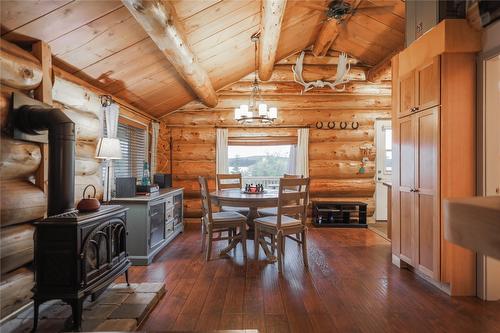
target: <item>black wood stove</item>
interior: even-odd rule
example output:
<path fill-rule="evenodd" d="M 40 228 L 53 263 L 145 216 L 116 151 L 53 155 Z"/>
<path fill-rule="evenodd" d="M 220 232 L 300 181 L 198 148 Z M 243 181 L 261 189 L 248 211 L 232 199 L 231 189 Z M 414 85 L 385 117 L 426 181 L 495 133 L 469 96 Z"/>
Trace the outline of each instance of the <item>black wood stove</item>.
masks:
<path fill-rule="evenodd" d="M 74 328 L 79 329 L 81 325 L 82 309 L 84 299 L 90 295 L 97 295 L 116 279 L 116 277 L 124 273 L 128 284 L 128 269 L 131 265 L 126 252 L 126 214 L 127 208 L 115 205 L 101 206 L 99 211 L 91 213 L 84 213 L 72 212 L 55 215 L 35 224 L 36 228 L 35 241 L 35 266 L 34 309 L 34 328 L 36 329 L 38 317 L 38 309 L 40 304 L 51 299 L 61 299 L 72 306 Z"/>
<path fill-rule="evenodd" d="M 35 247 L 34 264 L 35 268 L 34 307 L 34 330 L 36 330 L 38 318 L 38 309 L 41 303 L 53 299 L 61 299 L 72 306 L 74 329 L 80 329 L 83 301 L 90 295 L 96 297 L 120 275 L 124 273 L 128 284 L 127 271 L 131 264 L 126 251 L 126 208 L 115 205 L 103 205 L 98 211 L 90 213 L 80 213 L 74 209 L 75 132 L 74 123 L 60 109 L 56 109 L 20 94 L 14 93 L 11 111 L 9 115 L 9 125 L 13 136 L 18 139 L 30 141 L 49 143 L 48 212 L 49 217 L 35 224 Z"/>

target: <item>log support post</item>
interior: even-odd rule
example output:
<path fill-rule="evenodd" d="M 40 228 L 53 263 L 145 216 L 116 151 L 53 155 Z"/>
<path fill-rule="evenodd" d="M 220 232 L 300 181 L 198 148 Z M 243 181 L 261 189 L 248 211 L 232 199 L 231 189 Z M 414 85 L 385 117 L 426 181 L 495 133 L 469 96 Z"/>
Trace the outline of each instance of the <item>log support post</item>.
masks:
<path fill-rule="evenodd" d="M 49 45 L 43 41 L 39 41 L 33 45 L 33 55 L 40 61 L 42 68 L 42 80 L 39 86 L 35 90 L 35 98 L 46 104 L 52 104 L 52 53 Z M 36 180 L 36 185 L 47 195 L 48 183 L 48 144 L 41 144 L 41 162 L 35 176 Z"/>
<path fill-rule="evenodd" d="M 276 59 L 276 54 L 278 47 L 279 39 L 281 30 L 281 26 L 287 1 L 285 0 L 262 0 L 261 33 L 259 47 L 259 76 L 261 80 L 266 81 L 270 79 L 273 71 L 273 67 Z"/>

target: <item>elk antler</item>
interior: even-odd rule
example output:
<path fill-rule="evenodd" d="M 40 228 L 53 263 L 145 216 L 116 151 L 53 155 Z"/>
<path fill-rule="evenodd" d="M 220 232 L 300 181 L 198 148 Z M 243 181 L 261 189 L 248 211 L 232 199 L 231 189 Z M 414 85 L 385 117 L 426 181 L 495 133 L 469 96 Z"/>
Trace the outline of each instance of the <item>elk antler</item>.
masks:
<path fill-rule="evenodd" d="M 334 90 L 341 91 L 345 90 L 345 84 L 350 81 L 346 77 L 350 70 L 350 65 L 347 54 L 343 53 L 340 54 L 336 72 L 335 81 L 331 82 L 319 80 L 309 82 L 305 82 L 302 75 L 303 69 L 303 61 L 305 53 L 303 50 L 298 57 L 295 66 L 292 66 L 292 71 L 294 75 L 294 81 L 300 84 L 304 87 L 302 93 L 306 92 L 314 88 L 322 88 L 328 86 Z M 342 88 L 338 88 L 339 85 L 344 85 Z"/>

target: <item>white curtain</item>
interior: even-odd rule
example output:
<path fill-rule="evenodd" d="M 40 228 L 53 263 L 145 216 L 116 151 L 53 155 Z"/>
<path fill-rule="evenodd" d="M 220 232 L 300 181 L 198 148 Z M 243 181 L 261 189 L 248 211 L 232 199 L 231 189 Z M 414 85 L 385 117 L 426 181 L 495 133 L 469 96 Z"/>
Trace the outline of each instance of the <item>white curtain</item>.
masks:
<path fill-rule="evenodd" d="M 116 138 L 117 134 L 118 125 L 119 111 L 119 106 L 115 103 L 113 103 L 109 106 L 105 107 L 104 113 L 105 111 L 106 129 L 107 137 L 110 138 Z"/>
<path fill-rule="evenodd" d="M 299 128 L 298 131 L 298 139 L 296 151 L 296 164 L 295 173 L 298 175 L 302 175 L 305 177 L 309 177 L 308 149 L 309 137 L 309 128 Z"/>
<path fill-rule="evenodd" d="M 297 174 L 296 173 L 296 159 L 297 149 L 297 145 L 291 145 L 290 147 L 289 160 L 287 169 L 287 173 L 291 175 Z"/>
<path fill-rule="evenodd" d="M 151 146 L 151 177 L 153 177 L 156 172 L 157 168 L 157 156 L 159 129 L 160 125 L 159 122 L 152 122 L 151 125 L 152 129 Z"/>
<path fill-rule="evenodd" d="M 229 169 L 228 156 L 228 129 L 224 129 L 218 128 L 216 131 L 216 174 L 228 173 Z"/>
<path fill-rule="evenodd" d="M 116 138 L 117 136 L 119 115 L 119 105 L 115 103 L 111 103 L 111 105 L 104 107 L 105 120 L 106 130 L 106 136 L 109 138 Z M 103 195 L 103 200 L 108 201 L 112 198 L 112 194 L 115 188 L 114 176 L 114 172 L 112 160 L 106 160 L 105 162 L 107 165 L 106 172 L 109 172 L 109 175 L 107 174 L 104 175 L 104 186 L 105 192 Z M 107 184 L 109 180 L 110 184 Z"/>

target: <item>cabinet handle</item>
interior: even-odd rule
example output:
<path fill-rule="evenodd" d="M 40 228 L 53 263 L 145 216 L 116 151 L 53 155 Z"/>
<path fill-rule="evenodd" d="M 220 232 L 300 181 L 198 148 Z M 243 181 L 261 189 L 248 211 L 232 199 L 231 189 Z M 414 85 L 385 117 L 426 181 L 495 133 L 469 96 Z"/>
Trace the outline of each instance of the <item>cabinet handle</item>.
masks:
<path fill-rule="evenodd" d="M 414 189 L 414 192 L 419 192 L 419 189 Z"/>
<path fill-rule="evenodd" d="M 418 105 L 417 107 L 416 105 L 414 108 L 414 111 L 418 111 L 419 109 Z"/>

